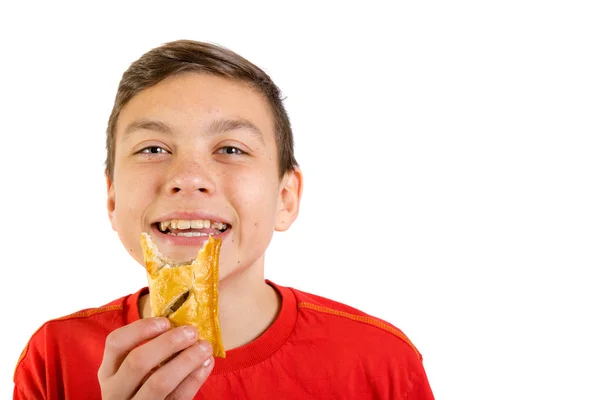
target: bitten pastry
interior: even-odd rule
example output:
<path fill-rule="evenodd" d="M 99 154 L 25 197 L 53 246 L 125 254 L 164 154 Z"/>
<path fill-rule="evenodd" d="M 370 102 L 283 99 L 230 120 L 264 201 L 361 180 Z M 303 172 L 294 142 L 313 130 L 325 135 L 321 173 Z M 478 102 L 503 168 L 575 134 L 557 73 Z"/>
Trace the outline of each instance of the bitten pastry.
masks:
<path fill-rule="evenodd" d="M 222 341 L 219 323 L 218 292 L 218 265 L 221 240 L 210 237 L 203 247 L 198 253 L 196 259 L 189 263 L 175 263 L 161 255 L 157 247 L 147 233 L 142 233 L 141 238 L 149 284 L 150 303 L 153 317 L 159 316 L 168 318 L 173 326 L 192 325 L 198 329 L 200 339 L 209 341 L 213 348 L 213 356 L 218 357 L 225 357 L 225 351 Z"/>

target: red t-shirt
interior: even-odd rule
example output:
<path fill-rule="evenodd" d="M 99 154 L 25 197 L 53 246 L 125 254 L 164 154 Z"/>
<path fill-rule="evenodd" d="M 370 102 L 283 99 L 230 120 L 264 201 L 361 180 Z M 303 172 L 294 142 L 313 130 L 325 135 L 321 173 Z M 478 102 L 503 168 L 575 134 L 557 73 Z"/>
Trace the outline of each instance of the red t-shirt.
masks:
<path fill-rule="evenodd" d="M 194 399 L 388 399 L 429 400 L 433 398 L 419 352 L 401 331 L 388 323 L 340 303 L 269 282 L 281 294 L 282 303 L 279 315 L 271 326 L 257 339 L 239 348 L 228 350 L 224 359 L 216 358 L 213 371 Z M 102 360 L 106 336 L 113 330 L 139 319 L 138 298 L 148 290 L 144 288 L 138 292 L 114 301 L 100 308 L 88 309 L 45 323 L 33 336 L 21 355 L 14 376 L 14 399 L 81 399 L 92 400 L 101 398 L 97 372 Z"/>

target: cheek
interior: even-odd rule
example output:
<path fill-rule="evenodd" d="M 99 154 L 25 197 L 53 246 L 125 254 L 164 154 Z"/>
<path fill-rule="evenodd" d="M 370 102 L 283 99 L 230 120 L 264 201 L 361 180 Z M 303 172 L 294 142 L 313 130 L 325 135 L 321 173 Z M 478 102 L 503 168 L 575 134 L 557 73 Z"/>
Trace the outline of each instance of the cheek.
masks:
<path fill-rule="evenodd" d="M 142 218 L 145 211 L 149 206 L 152 200 L 150 193 L 151 189 L 151 181 L 140 176 L 135 176 L 132 174 L 121 173 L 115 183 L 115 212 L 117 228 L 122 239 L 127 242 L 126 247 L 131 247 L 133 242 L 140 239 L 134 235 L 141 229 Z"/>
<path fill-rule="evenodd" d="M 243 241 L 248 238 L 253 238 L 257 239 L 272 235 L 274 228 L 278 198 L 278 180 L 255 173 L 249 174 L 239 174 L 234 178 L 229 181 L 227 196 L 239 219 L 241 230 L 239 233 L 243 236 L 238 239 Z"/>
<path fill-rule="evenodd" d="M 138 204 L 144 201 L 145 196 L 140 196 L 140 187 L 133 182 L 122 181 L 120 185 L 115 185 L 115 210 L 118 216 L 121 220 L 133 217 L 133 212 L 138 209 Z"/>
<path fill-rule="evenodd" d="M 263 176 L 240 176 L 236 177 L 235 181 L 231 187 L 232 193 L 232 197 L 236 200 L 238 212 L 250 213 L 260 215 L 262 219 L 268 215 L 275 214 L 275 210 L 278 199 L 278 186 L 276 182 Z"/>
<path fill-rule="evenodd" d="M 156 192 L 155 187 L 158 181 L 159 177 L 158 173 L 151 173 L 151 171 L 124 171 L 119 176 L 117 181 L 115 183 L 115 192 L 117 201 L 121 198 L 123 205 L 131 204 L 131 208 L 137 204 L 146 202 L 152 192 Z"/>
<path fill-rule="evenodd" d="M 142 203 L 147 196 L 140 196 L 136 190 L 136 186 L 130 186 L 124 183 L 120 189 L 115 191 L 115 200 L 116 230 L 121 242 L 129 254 L 139 263 L 143 265 L 143 259 L 142 250 L 140 246 L 140 238 L 142 227 L 141 221 L 142 219 L 142 213 L 146 206 Z"/>

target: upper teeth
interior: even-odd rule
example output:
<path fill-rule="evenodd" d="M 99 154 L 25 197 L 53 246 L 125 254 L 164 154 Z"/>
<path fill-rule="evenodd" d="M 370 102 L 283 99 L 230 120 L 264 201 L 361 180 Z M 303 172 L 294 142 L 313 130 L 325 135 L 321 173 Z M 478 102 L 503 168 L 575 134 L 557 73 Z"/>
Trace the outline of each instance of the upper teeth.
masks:
<path fill-rule="evenodd" d="M 222 230 L 222 229 L 226 228 L 227 224 L 219 222 L 215 222 L 208 220 L 171 220 L 160 222 L 160 231 L 166 231 L 168 227 L 170 229 L 197 229 L 210 228 Z"/>

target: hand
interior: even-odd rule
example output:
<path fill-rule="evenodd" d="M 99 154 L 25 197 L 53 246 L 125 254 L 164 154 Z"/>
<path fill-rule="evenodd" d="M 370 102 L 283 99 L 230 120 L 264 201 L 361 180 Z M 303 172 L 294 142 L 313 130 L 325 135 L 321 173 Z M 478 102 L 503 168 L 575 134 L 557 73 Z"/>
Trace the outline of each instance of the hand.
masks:
<path fill-rule="evenodd" d="M 211 345 L 205 341 L 198 342 L 198 333 L 195 327 L 188 326 L 171 329 L 169 321 L 165 318 L 146 318 L 134 322 L 110 333 L 107 338 L 102 362 L 98 372 L 98 376 L 103 400 L 132 399 L 138 400 L 153 399 L 192 399 L 208 377 L 214 365 Z M 158 366 L 168 358 L 168 362 Z"/>

